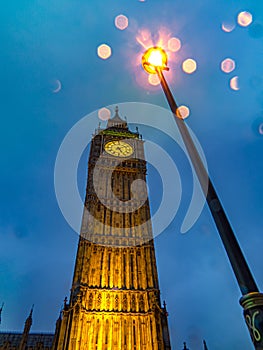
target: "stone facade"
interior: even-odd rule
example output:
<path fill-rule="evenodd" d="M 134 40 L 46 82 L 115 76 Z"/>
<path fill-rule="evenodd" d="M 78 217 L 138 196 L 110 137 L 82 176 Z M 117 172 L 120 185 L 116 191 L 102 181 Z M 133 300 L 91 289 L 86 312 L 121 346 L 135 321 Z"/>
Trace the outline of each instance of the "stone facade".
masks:
<path fill-rule="evenodd" d="M 66 299 L 61 317 L 57 320 L 55 334 L 29 334 L 32 321 L 32 310 L 26 322 L 23 333 L 0 333 L 0 350 L 140 350 L 171 350 L 168 327 L 166 305 L 161 305 L 150 212 L 146 184 L 146 163 L 144 155 L 144 143 L 139 133 L 130 131 L 126 122 L 120 118 L 117 109 L 115 117 L 109 120 L 106 129 L 98 129 L 92 139 L 88 167 L 88 177 L 85 204 L 71 292 L 69 303 Z"/>
<path fill-rule="evenodd" d="M 61 325 L 58 336 L 57 350 L 120 350 L 171 350 L 170 344 L 166 308 L 161 306 L 150 213 L 147 190 L 145 185 L 146 179 L 146 162 L 144 156 L 143 141 L 138 132 L 131 132 L 128 128 L 127 123 L 120 118 L 117 109 L 115 117 L 109 120 L 106 129 L 97 130 L 92 140 L 89 159 L 87 187 L 81 234 L 78 249 L 70 299 L 65 305 Z"/>

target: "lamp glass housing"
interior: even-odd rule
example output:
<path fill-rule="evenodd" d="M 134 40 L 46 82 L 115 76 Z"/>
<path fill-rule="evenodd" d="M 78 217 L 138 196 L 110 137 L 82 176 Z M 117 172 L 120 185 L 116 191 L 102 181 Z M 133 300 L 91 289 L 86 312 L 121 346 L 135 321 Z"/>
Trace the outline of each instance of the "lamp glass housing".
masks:
<path fill-rule="evenodd" d="M 158 69 L 164 70 L 168 70 L 167 65 L 167 55 L 165 51 L 161 48 L 156 46 L 157 47 L 152 47 L 146 50 L 142 57 L 142 65 L 145 71 L 150 74 L 156 74 Z"/>

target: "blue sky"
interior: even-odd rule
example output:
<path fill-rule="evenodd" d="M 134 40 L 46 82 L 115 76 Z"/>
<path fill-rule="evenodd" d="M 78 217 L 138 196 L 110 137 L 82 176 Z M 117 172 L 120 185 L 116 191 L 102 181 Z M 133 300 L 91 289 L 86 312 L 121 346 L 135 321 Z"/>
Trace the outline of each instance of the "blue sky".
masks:
<path fill-rule="evenodd" d="M 160 88 L 147 85 L 147 76 L 135 62 L 142 49 L 136 40 L 139 31 L 146 27 L 155 38 L 160 28 L 167 28 L 171 35 L 180 39 L 182 44 L 180 51 L 174 54 L 168 78 L 178 103 L 187 105 L 191 112 L 187 122 L 197 137 L 204 151 L 210 174 L 261 290 L 263 286 L 262 258 L 263 228 L 262 176 L 263 135 L 259 132 L 263 117 L 263 4 L 258 1 L 203 1 L 185 0 L 141 1 L 131 0 L 111 2 L 59 0 L 55 2 L 50 0 L 12 0 L 3 6 L 0 14 L 2 38 L 1 61 L 1 98 L 2 117 L 1 154 L 0 249 L 1 269 L 0 300 L 5 302 L 2 318 L 1 330 L 20 330 L 33 302 L 35 305 L 33 331 L 52 331 L 65 295 L 69 295 L 78 236 L 68 225 L 61 213 L 57 203 L 54 188 L 54 165 L 59 147 L 68 130 L 83 117 L 103 107 L 127 102 L 148 103 L 163 107 L 167 105 Z M 172 139 L 149 128 L 139 127 L 145 139 L 154 140 L 171 156 L 179 170 L 183 188 L 181 204 L 175 219 L 156 240 L 156 247 L 161 293 L 167 304 L 173 349 L 180 349 L 186 340 L 191 350 L 200 349 L 203 337 L 211 349 L 253 349 L 242 316 L 242 311 L 238 302 L 240 293 L 216 230 L 206 207 L 196 223 L 186 235 L 180 234 L 180 228 L 192 194 L 192 175 L 187 159 Z M 161 195 L 155 189 L 160 180 L 156 170 L 149 168 L 149 187 L 153 212 L 157 210 Z M 238 26 L 235 19 L 240 11 L 249 11 L 253 16 L 253 23 L 247 27 Z M 97 47 L 104 42 L 112 47 L 112 56 L 105 61 L 97 57 Z M 181 64 L 187 57 L 197 61 L 197 69 L 192 75 L 182 72 Z M 220 62 L 228 57 L 236 61 L 236 69 L 228 75 L 220 70 Z M 83 195 L 85 186 L 86 160 L 83 154 L 79 167 L 79 188 Z M 121 13 L 129 18 L 129 27 L 121 32 L 114 26 L 114 18 Z M 235 91 L 230 88 L 229 81 L 233 76 L 239 76 L 239 90 Z M 235 28 L 228 34 L 220 26 L 225 22 L 235 23 Z M 58 93 L 54 93 L 57 78 L 63 87 Z M 87 140 L 90 140 L 93 130 L 87 130 Z"/>

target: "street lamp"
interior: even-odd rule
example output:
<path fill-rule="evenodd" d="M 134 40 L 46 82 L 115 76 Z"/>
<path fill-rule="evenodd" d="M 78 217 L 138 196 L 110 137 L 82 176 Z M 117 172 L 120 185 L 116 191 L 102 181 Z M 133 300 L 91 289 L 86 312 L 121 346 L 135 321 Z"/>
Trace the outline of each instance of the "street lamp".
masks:
<path fill-rule="evenodd" d="M 143 55 L 142 60 L 143 67 L 147 73 L 153 74 L 157 74 L 180 133 L 189 155 L 204 194 L 211 213 L 216 225 L 242 294 L 240 302 L 244 310 L 244 317 L 252 339 L 254 346 L 256 350 L 263 350 L 263 294 L 259 292 L 258 288 L 239 245 L 223 208 L 216 192 L 193 141 L 186 124 L 181 116 L 180 112 L 166 80 L 163 74 L 163 70 L 170 70 L 167 66 L 167 54 L 161 47 L 150 47 Z"/>

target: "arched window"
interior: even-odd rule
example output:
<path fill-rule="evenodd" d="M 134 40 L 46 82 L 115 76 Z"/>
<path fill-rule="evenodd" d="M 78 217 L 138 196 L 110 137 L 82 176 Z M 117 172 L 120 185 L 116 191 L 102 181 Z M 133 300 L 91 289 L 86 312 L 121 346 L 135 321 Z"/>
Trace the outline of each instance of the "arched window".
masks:
<path fill-rule="evenodd" d="M 109 322 L 110 321 L 106 320 L 105 333 L 105 345 L 109 344 L 108 343 L 109 328 Z"/>
<path fill-rule="evenodd" d="M 133 328 L 132 333 L 133 331 L 133 346 L 134 350 L 136 350 L 136 345 L 137 341 L 136 336 L 136 329 L 135 320 L 133 320 L 132 330 Z"/>

